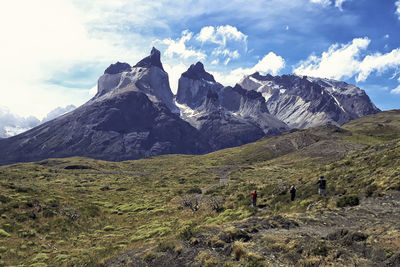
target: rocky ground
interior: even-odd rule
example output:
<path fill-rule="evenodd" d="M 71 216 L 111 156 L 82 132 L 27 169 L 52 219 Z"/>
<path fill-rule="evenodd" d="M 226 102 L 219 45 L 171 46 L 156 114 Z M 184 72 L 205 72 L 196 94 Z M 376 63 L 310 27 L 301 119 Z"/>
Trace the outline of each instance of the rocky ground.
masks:
<path fill-rule="evenodd" d="M 358 206 L 324 210 L 319 207 L 324 198 L 310 206 L 309 211 L 299 214 L 293 214 L 286 216 L 278 215 L 263 217 L 263 209 L 259 209 L 255 215 L 242 221 L 196 234 L 177 244 L 162 243 L 155 248 L 149 247 L 129 251 L 105 263 L 104 266 L 158 266 L 162 265 L 175 266 L 240 266 L 400 266 L 400 254 L 394 252 L 400 250 L 400 191 L 389 191 L 383 196 L 364 198 Z"/>

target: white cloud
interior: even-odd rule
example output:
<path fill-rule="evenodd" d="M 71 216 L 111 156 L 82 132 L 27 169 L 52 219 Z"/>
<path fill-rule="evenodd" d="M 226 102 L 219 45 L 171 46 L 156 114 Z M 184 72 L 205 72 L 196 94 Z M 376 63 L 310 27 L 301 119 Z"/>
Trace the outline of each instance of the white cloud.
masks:
<path fill-rule="evenodd" d="M 193 57 L 199 60 L 202 60 L 206 58 L 206 54 L 200 51 L 186 47 L 186 42 L 190 41 L 192 37 L 193 33 L 188 30 L 186 30 L 182 32 L 181 38 L 177 39 L 178 40 L 166 39 L 162 40 L 162 44 L 163 43 L 169 46 L 167 48 L 165 51 L 165 55 L 168 57 L 173 58 L 175 54 L 176 55 L 184 59 L 189 59 L 187 58 Z"/>
<path fill-rule="evenodd" d="M 343 3 L 347 0 L 336 0 L 335 3 L 335 7 L 339 8 L 342 12 L 343 9 L 342 8 Z"/>
<path fill-rule="evenodd" d="M 327 52 L 323 52 L 321 57 L 311 56 L 305 61 L 301 62 L 299 66 L 293 70 L 297 75 L 304 75 L 328 78 L 339 80 L 346 78 L 354 77 L 357 82 L 365 81 L 374 71 L 380 74 L 391 69 L 395 69 L 394 73 L 390 79 L 393 79 L 397 76 L 400 65 L 400 48 L 395 49 L 390 52 L 384 54 L 378 53 L 367 55 L 362 58 L 360 55 L 362 51 L 366 49 L 371 41 L 367 38 L 355 38 L 351 43 L 339 45 L 337 44 L 331 46 Z M 400 87 L 398 87 L 390 92 L 394 93 L 399 93 Z"/>
<path fill-rule="evenodd" d="M 330 5 L 331 3 L 331 1 L 329 0 L 310 0 L 311 3 L 320 4 L 325 7 Z"/>
<path fill-rule="evenodd" d="M 219 60 L 217 59 L 214 60 L 210 63 L 213 65 L 217 65 L 219 62 Z"/>
<path fill-rule="evenodd" d="M 168 73 L 169 77 L 169 81 L 172 92 L 175 94 L 177 93 L 178 85 L 178 81 L 181 76 L 182 73 L 186 71 L 189 67 L 190 66 L 188 66 L 181 62 L 181 63 L 170 65 L 166 63 L 163 64 L 165 71 Z"/>
<path fill-rule="evenodd" d="M 281 69 L 285 68 L 285 61 L 282 57 L 277 55 L 273 52 L 269 52 L 268 54 L 263 57 L 259 62 L 250 68 L 238 68 L 226 74 L 222 73 L 215 72 L 211 73 L 215 76 L 215 79 L 225 85 L 233 85 L 238 82 L 245 75 L 249 75 L 255 72 L 259 72 L 263 74 L 270 73 L 274 75 L 277 75 Z"/>
<path fill-rule="evenodd" d="M 391 52 L 384 54 L 377 53 L 373 55 L 367 55 L 362 61 L 359 66 L 359 73 L 355 80 L 359 81 L 365 81 L 372 72 L 377 71 L 379 74 L 390 69 L 400 66 L 400 50 L 399 48 L 391 51 Z"/>
<path fill-rule="evenodd" d="M 236 41 L 243 42 L 247 46 L 247 35 L 246 35 L 240 31 L 235 27 L 230 25 L 226 25 L 220 26 L 215 27 L 211 26 L 207 26 L 202 28 L 196 38 L 199 42 L 205 43 L 209 42 L 221 45 L 221 46 L 225 47 L 228 41 Z"/>
<path fill-rule="evenodd" d="M 310 0 L 311 3 L 318 4 L 322 5 L 323 7 L 327 7 L 334 3 L 334 6 L 338 8 L 341 11 L 343 11 L 342 5 L 344 5 L 342 4 L 348 0 L 345 0 L 314 0 Z"/>
<path fill-rule="evenodd" d="M 0 107 L 0 137 L 3 138 L 9 137 L 27 130 L 40 124 L 40 121 L 36 118 L 32 116 L 28 117 L 22 117 L 12 113 L 5 107 Z"/>
<path fill-rule="evenodd" d="M 93 86 L 88 92 L 88 93 L 91 97 L 95 96 L 98 91 L 98 86 L 97 84 Z"/>
<path fill-rule="evenodd" d="M 213 44 L 218 46 L 213 49 L 211 54 L 216 57 L 221 57 L 226 66 L 230 61 L 234 59 L 238 59 L 241 55 L 238 49 L 242 49 L 247 53 L 247 35 L 238 30 L 235 26 L 228 25 L 213 27 L 215 26 L 207 26 L 203 27 L 197 35 L 195 39 L 203 44 Z"/>
<path fill-rule="evenodd" d="M 69 106 L 62 107 L 58 107 L 47 114 L 45 118 L 43 118 L 41 122 L 43 123 L 49 121 L 67 113 L 76 109 L 76 106 L 72 105 L 67 105 Z"/>
<path fill-rule="evenodd" d="M 391 93 L 396 94 L 400 94 L 400 84 L 398 87 L 392 90 L 391 89 Z"/>
<path fill-rule="evenodd" d="M 51 109 L 69 104 L 79 105 L 88 100 L 89 96 L 85 90 L 90 88 L 70 88 L 48 82 L 56 72 L 67 72 L 73 69 L 76 65 L 90 63 L 109 62 L 128 55 L 131 51 L 123 49 L 117 44 L 110 41 L 106 35 L 100 35 L 94 36 L 85 25 L 88 18 L 69 1 L 65 0 L 54 1 L 50 0 L 42 0 L 39 6 L 35 1 L 24 0 L 20 1 L 10 1 L 3 3 L 0 12 L 0 40 L 2 47 L 0 54 L 2 62 L 0 66 L 0 78 L 2 85 L 0 89 L 0 105 L 7 106 L 12 112 L 21 116 L 33 115 L 42 119 Z"/>
<path fill-rule="evenodd" d="M 358 70 L 360 63 L 359 59 L 361 51 L 365 50 L 371 41 L 367 38 L 355 38 L 351 43 L 339 45 L 340 44 L 335 44 L 329 47 L 328 51 L 322 53 L 321 57 L 311 56 L 305 61 L 301 62 L 299 66 L 293 71 L 299 75 L 307 75 L 316 77 L 320 77 L 336 79 L 347 78 L 352 77 Z"/>
<path fill-rule="evenodd" d="M 229 57 L 233 59 L 236 59 L 240 57 L 238 50 L 230 51 L 232 50 L 226 49 L 221 49 L 219 48 L 212 51 L 212 55 L 216 56 L 220 56 Z"/>
<path fill-rule="evenodd" d="M 395 2 L 396 9 L 395 13 L 399 16 L 398 17 L 400 21 L 400 0 Z"/>

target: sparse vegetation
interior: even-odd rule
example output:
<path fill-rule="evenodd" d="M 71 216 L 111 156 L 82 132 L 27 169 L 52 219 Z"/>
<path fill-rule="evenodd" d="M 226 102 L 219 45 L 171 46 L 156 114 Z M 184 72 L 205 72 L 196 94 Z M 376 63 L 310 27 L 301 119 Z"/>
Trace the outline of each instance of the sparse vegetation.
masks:
<path fill-rule="evenodd" d="M 388 112 L 360 119 L 343 126 L 347 134 L 333 131 L 329 127 L 295 131 L 236 148 L 231 148 L 200 156 L 172 155 L 122 162 L 108 162 L 82 158 L 50 159 L 36 163 L 17 164 L 0 167 L 0 265 L 35 265 L 63 266 L 96 265 L 125 252 L 147 247 L 151 250 L 138 250 L 139 259 L 150 263 L 159 261 L 160 254 L 183 255 L 190 245 L 196 247 L 198 263 L 210 266 L 221 266 L 221 256 L 227 265 L 260 266 L 267 256 L 260 252 L 260 244 L 253 243 L 252 236 L 256 234 L 263 236 L 268 229 L 285 230 L 297 227 L 293 220 L 300 216 L 299 224 L 324 225 L 332 222 L 319 216 L 336 213 L 377 197 L 383 196 L 390 190 L 400 190 L 400 112 Z M 311 234 L 300 237 L 286 236 L 267 243 L 266 238 L 259 238 L 257 242 L 264 242 L 262 248 L 273 254 L 282 264 L 328 264 L 332 257 L 337 257 L 343 265 L 358 250 L 351 251 L 353 246 L 373 246 L 367 242 L 391 249 L 384 252 L 394 258 L 400 251 L 400 236 L 395 229 L 372 232 L 365 236 L 349 234 L 324 242 Z M 317 193 L 316 181 L 321 174 L 327 178 L 327 196 L 321 198 Z M 258 208 L 251 207 L 250 191 L 258 190 Z M 297 188 L 296 200 L 292 202 L 286 190 L 294 183 Z M 248 218 L 270 218 L 261 222 L 247 223 Z M 345 246 L 346 253 L 340 255 L 338 246 Z M 301 149 L 295 150 L 287 144 L 293 142 Z M 377 123 L 382 123 L 384 131 L 378 131 Z M 230 182 L 221 184 L 221 177 L 226 177 Z M 390 239 L 383 235 L 391 230 Z M 248 225 L 238 227 L 238 221 Z M 284 216 L 292 216 L 292 222 Z"/>
<path fill-rule="evenodd" d="M 354 206 L 359 205 L 359 199 L 357 195 L 347 195 L 349 196 L 344 196 L 339 199 L 336 204 L 338 208 L 339 207 Z"/>

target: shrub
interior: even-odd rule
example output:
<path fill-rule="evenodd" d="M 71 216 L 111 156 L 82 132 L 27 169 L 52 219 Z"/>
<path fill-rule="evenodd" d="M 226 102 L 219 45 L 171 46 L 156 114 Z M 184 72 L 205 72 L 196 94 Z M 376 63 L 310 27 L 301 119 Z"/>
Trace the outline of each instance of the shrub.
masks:
<path fill-rule="evenodd" d="M 3 237 L 10 237 L 10 234 L 9 233 L 2 229 L 0 229 L 0 236 Z"/>
<path fill-rule="evenodd" d="M 10 200 L 11 199 L 5 196 L 0 194 L 0 202 L 3 203 L 8 203 Z"/>
<path fill-rule="evenodd" d="M 163 242 L 159 243 L 156 249 L 159 252 L 166 252 L 171 251 L 175 249 L 175 245 L 173 243 L 167 242 Z"/>
<path fill-rule="evenodd" d="M 183 240 L 188 240 L 196 234 L 195 227 L 196 225 L 192 223 L 193 224 L 189 224 L 183 227 L 181 231 L 179 232 L 178 237 Z"/>
<path fill-rule="evenodd" d="M 149 262 L 154 261 L 152 260 L 156 259 L 156 255 L 152 253 L 148 253 L 143 256 L 143 260 Z"/>
<path fill-rule="evenodd" d="M 83 215 L 89 217 L 95 217 L 100 215 L 100 208 L 97 206 L 93 204 L 91 204 L 89 205 L 84 207 L 80 210 L 82 214 Z"/>
<path fill-rule="evenodd" d="M 261 261 L 263 260 L 252 259 L 247 262 L 249 263 L 246 263 L 245 267 L 263 267 L 265 266 L 263 262 Z"/>
<path fill-rule="evenodd" d="M 202 191 L 200 187 L 196 186 L 191 188 L 186 192 L 189 194 L 202 194 Z"/>
<path fill-rule="evenodd" d="M 116 229 L 112 226 L 108 225 L 104 227 L 103 230 L 106 231 L 113 231 Z"/>
<path fill-rule="evenodd" d="M 354 206 L 360 205 L 359 204 L 359 199 L 357 195 L 346 195 L 348 196 L 344 196 L 339 199 L 336 204 L 338 208 L 339 207 Z"/>
<path fill-rule="evenodd" d="M 377 189 L 377 185 L 373 184 L 374 185 L 370 185 L 369 188 L 368 186 L 365 193 L 366 197 L 371 197 L 373 194 Z"/>
<path fill-rule="evenodd" d="M 233 256 L 236 260 L 240 260 L 241 258 L 245 258 L 248 252 L 247 251 L 244 247 L 242 242 L 240 242 L 236 241 L 233 246 L 233 250 L 232 252 Z"/>
<path fill-rule="evenodd" d="M 317 256 L 321 256 L 326 257 L 328 254 L 328 247 L 324 244 L 322 243 L 320 244 L 311 251 L 313 255 Z"/>
<path fill-rule="evenodd" d="M 236 228 L 231 227 L 222 232 L 219 233 L 218 237 L 222 240 L 228 243 L 235 242 L 233 241 L 241 240 L 245 242 L 249 241 L 251 238 L 244 230 Z"/>

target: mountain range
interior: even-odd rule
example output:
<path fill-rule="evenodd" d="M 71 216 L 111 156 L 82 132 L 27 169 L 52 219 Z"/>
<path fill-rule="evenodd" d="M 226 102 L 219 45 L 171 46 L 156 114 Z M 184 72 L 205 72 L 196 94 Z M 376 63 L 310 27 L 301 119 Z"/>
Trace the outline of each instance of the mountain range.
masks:
<path fill-rule="evenodd" d="M 0 164 L 40 160 L 52 157 L 85 156 L 100 159 L 118 161 L 167 154 L 200 154 L 253 142 L 264 136 L 275 135 L 296 128 L 305 128 L 327 124 L 341 125 L 353 119 L 380 111 L 371 101 L 364 91 L 353 85 L 333 80 L 292 75 L 273 76 L 256 73 L 246 76 L 233 87 L 219 84 L 210 73 L 206 72 L 201 62 L 191 65 L 188 70 L 181 75 L 176 96 L 171 92 L 168 74 L 164 69 L 160 59 L 160 51 L 153 48 L 149 56 L 132 66 L 127 63 L 118 62 L 109 66 L 98 80 L 98 92 L 90 101 L 72 111 L 18 135 L 0 141 Z"/>

